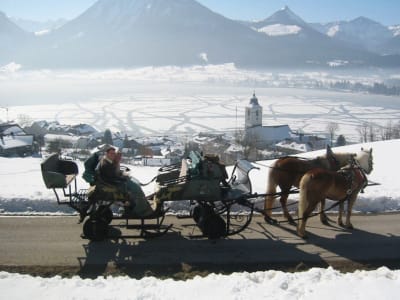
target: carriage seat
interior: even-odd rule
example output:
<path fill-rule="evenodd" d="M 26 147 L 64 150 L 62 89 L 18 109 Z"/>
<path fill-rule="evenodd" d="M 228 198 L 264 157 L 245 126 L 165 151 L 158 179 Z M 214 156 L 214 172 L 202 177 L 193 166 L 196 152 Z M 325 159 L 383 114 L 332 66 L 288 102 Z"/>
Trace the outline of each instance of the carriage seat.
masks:
<path fill-rule="evenodd" d="M 69 186 L 71 182 L 75 179 L 78 173 L 78 167 L 76 163 L 72 161 L 60 159 L 59 155 L 56 152 L 45 159 L 41 164 L 41 170 L 43 179 L 45 184 L 47 188 L 65 188 Z"/>
<path fill-rule="evenodd" d="M 230 180 L 230 184 L 233 193 L 237 192 L 240 194 L 243 192 L 248 193 L 252 193 L 252 187 L 251 182 L 249 176 L 250 171 L 254 169 L 258 169 L 260 168 L 256 167 L 248 161 L 246 160 L 238 160 L 235 165 L 234 168 L 234 174 Z"/>

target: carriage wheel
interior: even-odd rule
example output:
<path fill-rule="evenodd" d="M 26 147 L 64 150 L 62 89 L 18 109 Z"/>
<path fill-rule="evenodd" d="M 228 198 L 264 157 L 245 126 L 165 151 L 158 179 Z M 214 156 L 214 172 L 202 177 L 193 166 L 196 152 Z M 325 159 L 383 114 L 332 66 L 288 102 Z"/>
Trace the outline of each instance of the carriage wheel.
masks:
<path fill-rule="evenodd" d="M 105 239 L 107 235 L 108 231 L 108 225 L 105 221 L 101 219 L 96 219 L 90 218 L 84 223 L 83 228 L 83 233 L 85 237 L 92 241 L 101 241 Z"/>

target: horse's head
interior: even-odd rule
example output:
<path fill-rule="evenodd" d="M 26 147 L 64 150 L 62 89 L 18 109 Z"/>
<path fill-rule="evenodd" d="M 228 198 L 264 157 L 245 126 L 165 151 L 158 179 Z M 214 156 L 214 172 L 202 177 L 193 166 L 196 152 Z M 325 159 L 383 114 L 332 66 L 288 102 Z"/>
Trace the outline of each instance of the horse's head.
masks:
<path fill-rule="evenodd" d="M 359 165 L 363 170 L 366 174 L 370 174 L 372 172 L 373 168 L 373 163 L 372 148 L 368 149 L 369 150 L 361 148 L 361 151 L 359 152 L 355 158 Z"/>
<path fill-rule="evenodd" d="M 327 154 L 327 158 L 329 161 L 331 165 L 331 169 L 334 170 L 338 170 L 347 165 L 352 159 L 356 157 L 356 153 L 336 153 L 332 152 L 329 154 Z"/>

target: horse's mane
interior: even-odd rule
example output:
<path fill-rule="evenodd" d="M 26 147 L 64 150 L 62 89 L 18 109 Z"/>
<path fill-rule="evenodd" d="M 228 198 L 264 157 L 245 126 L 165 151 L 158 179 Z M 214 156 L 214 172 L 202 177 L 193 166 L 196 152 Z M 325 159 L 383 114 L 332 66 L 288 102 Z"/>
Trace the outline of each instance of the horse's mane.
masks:
<path fill-rule="evenodd" d="M 338 152 L 340 153 L 334 152 L 333 155 L 338 162 L 338 163 L 340 166 L 344 166 L 348 164 L 350 161 L 352 157 L 356 157 L 357 155 L 356 153 L 348 152 Z M 325 154 L 321 156 L 317 156 L 321 159 L 327 159 L 327 155 Z"/>

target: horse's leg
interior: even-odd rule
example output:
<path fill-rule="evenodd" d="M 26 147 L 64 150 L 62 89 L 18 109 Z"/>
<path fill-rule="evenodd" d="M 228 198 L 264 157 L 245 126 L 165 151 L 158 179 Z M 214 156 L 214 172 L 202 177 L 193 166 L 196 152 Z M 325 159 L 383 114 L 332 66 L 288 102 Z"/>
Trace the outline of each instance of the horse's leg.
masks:
<path fill-rule="evenodd" d="M 267 191 L 267 195 L 265 196 L 264 203 L 264 219 L 267 223 L 271 224 L 275 224 L 276 220 L 272 219 L 272 211 L 275 201 L 276 187 L 277 185 L 273 177 L 273 173 L 271 171 L 269 178 L 268 177 Z"/>
<path fill-rule="evenodd" d="M 338 214 L 338 218 L 337 222 L 339 226 L 344 227 L 343 220 L 342 222 L 342 217 L 344 210 L 344 201 L 341 201 L 339 205 Z"/>
<path fill-rule="evenodd" d="M 290 188 L 290 187 L 288 188 L 283 188 L 282 190 L 282 194 L 280 198 L 280 202 L 282 207 L 283 213 L 285 218 L 288 220 L 289 224 L 296 226 L 296 222 L 293 219 L 288 210 L 287 205 L 287 200 L 289 196 Z"/>
<path fill-rule="evenodd" d="M 350 218 L 351 220 L 352 208 L 357 198 L 358 194 L 358 192 L 354 193 L 353 193 L 350 198 L 348 203 L 347 210 L 346 220 L 345 227 L 348 229 L 352 229 L 354 228 L 352 224 Z"/>
<path fill-rule="evenodd" d="M 328 222 L 328 218 L 325 212 L 324 213 L 325 203 L 325 199 L 323 199 L 320 203 L 320 219 L 321 223 L 322 223 L 326 225 L 330 224 Z"/>
<path fill-rule="evenodd" d="M 297 228 L 297 233 L 300 237 L 305 238 L 306 238 L 306 223 L 308 218 L 315 208 L 319 202 L 323 200 L 325 198 L 319 199 L 314 195 L 310 195 L 310 191 L 308 191 L 306 186 L 305 186 L 300 189 L 300 198 L 298 206 L 298 214 L 299 220 Z"/>
<path fill-rule="evenodd" d="M 266 195 L 264 203 L 264 214 L 266 218 L 267 219 L 271 219 L 273 204 L 274 206 L 276 190 L 277 185 L 274 179 L 275 175 L 274 169 L 270 170 L 268 178 Z"/>

